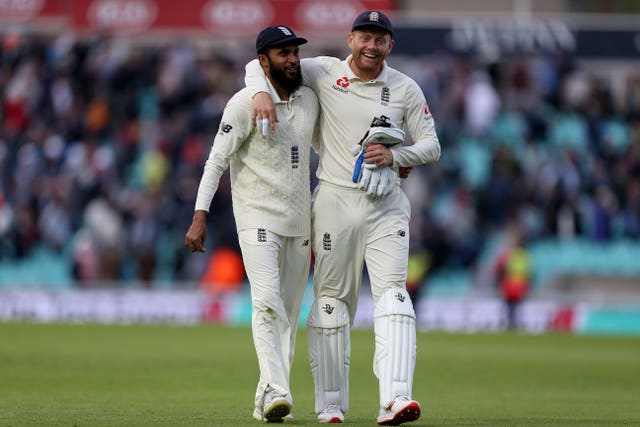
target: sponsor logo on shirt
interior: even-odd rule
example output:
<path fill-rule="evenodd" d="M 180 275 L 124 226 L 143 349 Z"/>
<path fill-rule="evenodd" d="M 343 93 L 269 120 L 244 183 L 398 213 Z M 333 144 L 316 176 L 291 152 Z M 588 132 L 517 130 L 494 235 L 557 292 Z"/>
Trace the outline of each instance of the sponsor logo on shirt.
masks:
<path fill-rule="evenodd" d="M 333 89 L 338 91 L 342 93 L 349 93 L 348 86 L 349 86 L 349 82 L 348 77 L 345 76 L 340 78 L 336 80 L 336 82 L 332 87 Z"/>
<path fill-rule="evenodd" d="M 329 315 L 330 315 L 333 313 L 334 309 L 334 307 L 327 303 L 327 305 L 326 303 L 322 309 L 322 310 Z"/>
<path fill-rule="evenodd" d="M 257 241 L 260 242 L 266 242 L 267 240 L 266 230 L 263 228 L 258 228 L 257 231 Z"/>
<path fill-rule="evenodd" d="M 297 169 L 299 166 L 299 150 L 298 146 L 292 146 L 291 149 L 291 161 L 292 169 Z"/>
<path fill-rule="evenodd" d="M 402 293 L 398 292 L 395 294 L 395 298 L 402 303 L 403 302 L 405 301 L 405 297 Z"/>
<path fill-rule="evenodd" d="M 302 246 L 304 247 L 309 246 L 309 239 L 304 239 L 306 240 L 303 240 Z"/>
<path fill-rule="evenodd" d="M 398 236 L 401 237 L 405 237 L 406 235 L 406 234 L 405 230 L 399 230 L 397 233 Z"/>
<path fill-rule="evenodd" d="M 232 126 L 230 124 L 223 122 L 220 125 L 220 130 L 219 134 L 222 135 L 223 133 L 227 133 L 227 134 L 232 130 Z"/>

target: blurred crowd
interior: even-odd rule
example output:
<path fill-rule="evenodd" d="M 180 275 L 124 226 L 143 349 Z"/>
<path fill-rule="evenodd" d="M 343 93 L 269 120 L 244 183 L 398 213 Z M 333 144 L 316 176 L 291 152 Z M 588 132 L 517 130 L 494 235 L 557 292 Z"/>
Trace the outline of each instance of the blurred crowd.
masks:
<path fill-rule="evenodd" d="M 640 236 L 640 69 L 632 66 L 621 82 L 595 74 L 567 55 L 514 56 L 487 63 L 467 57 L 438 54 L 409 62 L 404 70 L 421 84 L 437 123 L 439 136 L 443 145 L 443 155 L 439 164 L 415 169 L 404 187 L 414 206 L 413 248 L 427 251 L 431 271 L 448 266 L 475 267 L 492 237 L 498 234 L 516 235 L 525 246 L 540 239 L 567 241 L 578 239 L 605 244 L 617 239 L 637 240 Z M 613 90 L 618 83 L 621 90 Z"/>
<path fill-rule="evenodd" d="M 68 261 L 74 281 L 80 286 L 102 281 L 137 281 L 151 285 L 160 279 L 176 282 L 199 281 L 207 267 L 207 256 L 190 255 L 183 245 L 184 234 L 190 223 L 200 175 L 227 100 L 243 85 L 244 66 L 253 52 L 203 50 L 184 40 L 161 46 L 139 46 L 102 36 L 82 40 L 66 33 L 54 39 L 31 37 L 4 41 L 0 53 L 0 239 L 0 262 L 28 259 L 36 248 L 47 247 Z M 439 163 L 415 168 L 403 186 L 412 204 L 412 251 L 426 255 L 420 258 L 430 272 L 445 267 L 475 267 L 493 235 L 516 225 L 527 243 L 542 238 L 570 239 L 580 237 L 599 242 L 640 237 L 640 72 L 630 73 L 616 92 L 611 80 L 595 75 L 565 55 L 502 58 L 496 62 L 481 62 L 469 56 L 435 52 L 420 58 L 389 57 L 389 64 L 413 77 L 422 86 L 435 119 L 444 154 Z M 231 208 L 228 174 L 224 176 L 209 214 L 208 254 L 221 247 L 239 252 Z"/>

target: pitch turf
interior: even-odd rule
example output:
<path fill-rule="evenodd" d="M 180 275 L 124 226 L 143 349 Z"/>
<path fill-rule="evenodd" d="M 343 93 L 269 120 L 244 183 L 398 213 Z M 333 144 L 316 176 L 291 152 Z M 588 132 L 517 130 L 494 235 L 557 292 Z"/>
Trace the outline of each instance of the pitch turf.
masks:
<path fill-rule="evenodd" d="M 258 426 L 251 416 L 257 366 L 249 329 L 214 326 L 181 327 L 159 326 L 121 326 L 0 323 L 0 426 Z M 418 355 L 413 396 L 423 404 L 423 417 L 412 426 L 607 426 L 640 425 L 640 339 L 557 335 L 536 336 L 512 334 L 479 335 L 420 333 L 418 337 Z M 371 371 L 373 332 L 360 330 L 352 332 L 351 387 L 351 407 L 346 421 L 353 426 L 374 426 L 377 413 L 377 383 Z M 295 425 L 316 425 L 313 409 L 313 385 L 307 362 L 305 330 L 301 330 L 298 337 L 297 355 L 292 373 Z"/>

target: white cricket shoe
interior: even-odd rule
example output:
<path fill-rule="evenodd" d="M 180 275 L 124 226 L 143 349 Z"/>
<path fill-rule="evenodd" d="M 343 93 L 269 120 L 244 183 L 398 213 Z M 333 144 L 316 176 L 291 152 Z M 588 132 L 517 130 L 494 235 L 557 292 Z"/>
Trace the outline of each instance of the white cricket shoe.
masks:
<path fill-rule="evenodd" d="M 270 422 L 281 422 L 285 419 L 292 420 L 293 416 L 287 418 L 290 414 L 292 406 L 283 394 L 279 393 L 274 389 L 268 389 L 264 397 L 264 404 L 262 409 L 257 407 L 254 409 L 253 418 L 261 421 Z"/>
<path fill-rule="evenodd" d="M 330 404 L 328 407 L 318 413 L 318 422 L 323 423 L 344 423 L 344 414 L 338 405 L 334 404 Z"/>
<path fill-rule="evenodd" d="M 417 420 L 421 414 L 421 408 L 418 402 L 403 396 L 400 396 L 395 398 L 391 405 L 387 408 L 381 408 L 376 422 L 380 425 L 390 425 L 395 426 L 403 423 Z"/>

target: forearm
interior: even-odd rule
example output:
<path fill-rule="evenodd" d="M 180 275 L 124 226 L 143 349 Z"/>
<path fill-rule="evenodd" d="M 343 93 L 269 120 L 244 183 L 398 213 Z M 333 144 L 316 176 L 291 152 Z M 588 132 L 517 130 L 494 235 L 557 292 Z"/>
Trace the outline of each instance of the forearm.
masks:
<path fill-rule="evenodd" d="M 439 160 L 441 153 L 441 147 L 437 138 L 421 141 L 420 141 L 413 145 L 409 146 L 395 147 L 390 149 L 393 156 L 393 166 L 409 167 L 437 161 Z"/>
<path fill-rule="evenodd" d="M 199 185 L 195 205 L 195 212 L 204 212 L 205 214 L 209 211 L 211 203 L 219 185 L 219 181 L 224 169 L 216 165 L 210 158 L 206 163 L 202 177 Z"/>
<path fill-rule="evenodd" d="M 246 64 L 245 69 L 245 85 L 251 92 L 252 97 L 259 92 L 269 92 L 267 78 L 264 72 L 257 59 L 255 59 Z"/>

